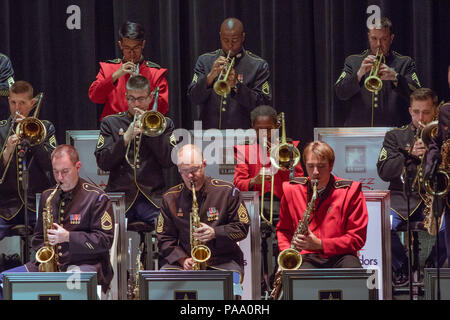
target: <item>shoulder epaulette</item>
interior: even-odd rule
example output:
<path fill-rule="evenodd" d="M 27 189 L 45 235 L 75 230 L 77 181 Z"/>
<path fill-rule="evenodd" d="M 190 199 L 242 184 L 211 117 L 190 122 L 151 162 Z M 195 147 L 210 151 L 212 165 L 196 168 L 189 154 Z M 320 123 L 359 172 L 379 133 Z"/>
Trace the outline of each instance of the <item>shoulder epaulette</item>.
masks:
<path fill-rule="evenodd" d="M 226 187 L 233 188 L 233 184 L 227 181 L 222 180 L 218 179 L 211 179 L 211 183 L 213 186 L 222 187 Z"/>
<path fill-rule="evenodd" d="M 260 57 L 251 52 L 252 51 L 246 50 L 246 54 L 250 57 L 256 60 L 264 61 L 265 60 Z"/>
<path fill-rule="evenodd" d="M 353 181 L 351 180 L 336 180 L 334 184 L 334 186 L 336 189 L 341 188 L 349 188 L 351 185 Z"/>
<path fill-rule="evenodd" d="M 126 111 L 122 111 L 124 112 L 115 113 L 117 114 L 111 114 L 104 117 L 103 119 L 110 117 L 117 117 L 124 116 L 126 113 Z"/>
<path fill-rule="evenodd" d="M 4 120 L 0 121 L 0 126 L 5 126 L 7 124 L 7 120 Z"/>
<path fill-rule="evenodd" d="M 167 195 L 171 193 L 178 193 L 182 191 L 184 187 L 184 183 L 181 183 L 177 185 L 172 187 L 163 194 L 166 195 Z"/>
<path fill-rule="evenodd" d="M 145 64 L 147 67 L 158 68 L 156 69 L 161 69 L 161 66 L 151 61 L 146 61 Z"/>
<path fill-rule="evenodd" d="M 354 54 L 349 56 L 349 57 L 356 56 L 360 57 L 366 55 L 368 53 L 368 49 L 364 50 L 361 54 Z"/>
<path fill-rule="evenodd" d="M 402 55 L 397 52 L 393 50 L 392 49 L 392 53 L 399 58 L 409 58 L 410 60 L 410 57 L 408 56 Z"/>
<path fill-rule="evenodd" d="M 215 51 L 202 54 L 204 56 L 211 56 L 219 54 L 220 50 L 221 49 L 219 49 L 215 50 Z"/>
<path fill-rule="evenodd" d="M 89 191 L 94 191 L 100 193 L 104 193 L 103 189 L 100 188 L 90 183 L 86 182 L 84 182 L 82 186 L 84 190 Z"/>
<path fill-rule="evenodd" d="M 308 177 L 295 177 L 289 181 L 291 182 L 289 183 L 294 184 L 300 184 L 304 185 L 307 184 L 307 183 L 309 179 Z"/>
<path fill-rule="evenodd" d="M 406 130 L 408 127 L 408 125 L 404 125 L 404 126 L 396 128 L 391 129 L 391 131 L 396 130 Z"/>
<path fill-rule="evenodd" d="M 105 61 L 108 63 L 118 64 L 122 62 L 122 59 L 121 58 L 118 58 L 109 60 Z"/>

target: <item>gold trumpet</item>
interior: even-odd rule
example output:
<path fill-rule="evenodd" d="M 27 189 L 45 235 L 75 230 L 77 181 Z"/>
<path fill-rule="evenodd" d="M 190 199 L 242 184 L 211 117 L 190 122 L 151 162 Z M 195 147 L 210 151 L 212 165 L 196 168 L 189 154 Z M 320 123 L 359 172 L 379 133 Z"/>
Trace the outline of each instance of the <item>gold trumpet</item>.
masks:
<path fill-rule="evenodd" d="M 222 70 L 213 86 L 215 93 L 225 98 L 229 93 L 231 89 L 230 86 L 227 81 L 228 79 L 229 73 L 234 64 L 235 58 L 233 57 L 230 63 L 229 63 L 225 73 L 223 68 Z M 229 61 L 231 50 L 229 50 L 227 57 L 226 56 L 227 61 Z"/>
<path fill-rule="evenodd" d="M 379 76 L 379 71 L 381 64 L 385 64 L 385 57 L 381 51 L 378 47 L 375 58 L 368 77 L 364 80 L 364 85 L 367 90 L 371 92 L 377 92 L 381 90 L 383 85 L 382 81 Z"/>
<path fill-rule="evenodd" d="M 157 108 L 159 96 L 159 92 L 160 88 L 156 87 L 152 93 L 154 97 L 154 103 L 152 109 L 145 112 L 139 115 L 138 116 L 138 112 L 135 112 L 133 121 L 133 125 L 137 120 L 139 126 L 142 130 L 139 136 L 139 143 L 136 151 L 134 154 L 134 160 L 132 163 L 129 159 L 128 155 L 130 147 L 132 140 L 128 143 L 125 155 L 126 160 L 130 166 L 134 169 L 136 166 L 137 158 L 139 153 L 141 142 L 142 133 L 147 136 L 154 137 L 161 135 L 165 130 L 167 126 L 167 122 L 165 117 L 161 113 L 157 111 Z"/>
<path fill-rule="evenodd" d="M 44 124 L 37 117 L 39 113 L 44 93 L 41 92 L 35 97 L 36 101 L 35 105 L 36 107 L 34 114 L 30 117 L 28 117 L 19 122 L 16 127 L 15 133 L 18 137 L 20 142 L 26 140 L 31 148 L 44 142 L 47 135 L 47 130 Z M 13 133 L 16 120 L 19 114 L 17 111 L 12 119 L 10 127 L 1 151 L 0 155 L 2 155 L 6 147 L 9 136 Z M 0 180 L 0 184 L 3 183 L 7 171 L 8 171 L 13 154 L 13 151 L 9 157 L 3 174 Z"/>

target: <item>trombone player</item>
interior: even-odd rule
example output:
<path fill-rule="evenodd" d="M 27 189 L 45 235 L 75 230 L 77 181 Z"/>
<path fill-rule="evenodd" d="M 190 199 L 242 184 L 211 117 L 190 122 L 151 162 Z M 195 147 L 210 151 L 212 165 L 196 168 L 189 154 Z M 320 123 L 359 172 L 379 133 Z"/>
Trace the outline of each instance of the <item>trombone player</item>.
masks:
<path fill-rule="evenodd" d="M 421 87 L 417 74 L 414 60 L 407 56 L 403 56 L 391 49 L 394 38 L 393 23 L 387 18 L 383 16 L 379 26 L 368 26 L 368 36 L 369 48 L 360 54 L 351 55 L 346 58 L 342 72 L 334 86 L 337 98 L 345 102 L 343 112 L 345 118 L 340 119 L 345 126 L 388 126 L 399 127 L 409 122 L 407 115 L 409 96 L 415 89 Z M 379 88 L 372 89 L 364 84 L 372 69 L 380 69 L 373 77 L 378 78 Z"/>
<path fill-rule="evenodd" d="M 33 96 L 33 87 L 27 81 L 17 81 L 10 87 L 8 100 L 11 116 L 6 120 L 0 121 L 0 145 L 3 146 L 1 151 L 0 172 L 0 240 L 7 236 L 16 233 L 21 229 L 13 230 L 24 224 L 25 201 L 27 205 L 29 227 L 34 227 L 36 219 L 35 193 L 40 193 L 54 185 L 50 155 L 56 147 L 55 129 L 52 123 L 46 120 L 39 121 L 44 128 L 38 129 L 40 143 L 25 149 L 25 144 L 23 140 L 28 140 L 32 138 L 26 134 L 34 135 L 36 132 L 27 132 L 23 135 L 19 136 L 16 129 L 18 124 L 27 120 L 37 101 Z M 27 192 L 28 196 L 26 202 L 24 196 L 24 183 L 28 182 Z M 37 116 L 39 104 L 36 108 L 34 117 Z M 28 171 L 28 179 L 24 176 Z M 27 262 L 29 257 L 24 257 Z"/>
<path fill-rule="evenodd" d="M 268 62 L 242 47 L 246 36 L 242 22 L 235 18 L 227 18 L 221 23 L 220 34 L 221 49 L 201 55 L 197 60 L 194 70 L 194 76 L 187 93 L 193 107 L 198 105 L 203 128 L 233 129 L 240 128 L 246 129 L 250 128 L 250 111 L 259 105 L 270 104 L 272 97 L 269 81 L 270 73 Z M 214 89 L 219 76 L 227 85 L 227 89 L 224 94 Z"/>
<path fill-rule="evenodd" d="M 138 75 L 130 78 L 127 83 L 126 99 L 128 104 L 127 111 L 105 117 L 100 123 L 100 133 L 95 152 L 97 163 L 100 169 L 110 172 L 109 178 L 105 192 L 125 192 L 126 215 L 129 223 L 139 221 L 154 227 L 154 221 L 159 212 L 160 200 L 161 195 L 165 188 L 163 169 L 173 166 L 171 159 L 171 152 L 176 143 L 173 134 L 174 127 L 173 122 L 156 111 L 159 100 L 155 90 L 151 90 L 149 80 L 143 76 Z M 146 121 L 142 122 L 150 112 L 160 125 L 156 128 L 148 127 Z"/>

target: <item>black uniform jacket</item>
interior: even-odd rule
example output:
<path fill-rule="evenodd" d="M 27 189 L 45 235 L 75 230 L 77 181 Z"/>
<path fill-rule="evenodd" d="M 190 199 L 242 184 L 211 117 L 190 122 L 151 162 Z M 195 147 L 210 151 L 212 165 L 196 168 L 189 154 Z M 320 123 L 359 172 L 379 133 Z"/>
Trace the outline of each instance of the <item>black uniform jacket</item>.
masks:
<path fill-rule="evenodd" d="M 398 72 L 398 83 L 397 88 L 392 81 L 383 81 L 383 88 L 376 94 L 372 93 L 364 87 L 364 82 L 369 73 L 363 76 L 360 82 L 357 81 L 357 73 L 363 60 L 370 54 L 370 50 L 366 50 L 360 54 L 350 56 L 346 58 L 343 70 L 335 85 L 335 91 L 338 98 L 346 101 L 345 106 L 346 115 L 345 126 L 349 127 L 354 126 L 385 126 L 398 127 L 407 124 L 410 120 L 408 111 L 409 103 L 409 96 L 416 88 L 420 87 L 414 60 L 407 56 L 403 56 L 392 50 L 386 58 L 385 64 L 391 68 Z M 373 107 L 376 103 L 377 107 Z"/>
<path fill-rule="evenodd" d="M 111 203 L 105 192 L 80 178 L 77 185 L 72 191 L 64 192 L 58 190 L 51 202 L 53 222 L 58 224 L 68 231 L 70 235 L 68 242 L 58 244 L 54 247 L 60 271 L 66 271 L 69 266 L 91 265 L 95 266 L 97 270 L 98 282 L 106 293 L 113 276 L 113 270 L 110 261 L 110 255 L 109 251 L 112 245 L 114 236 L 114 215 Z M 44 191 L 40 200 L 38 220 L 33 234 L 32 246 L 36 251 L 44 245 L 44 240 L 42 214 L 47 199 L 55 188 Z M 28 272 L 37 272 L 39 263 L 34 260 L 26 264 Z"/>
<path fill-rule="evenodd" d="M 244 256 L 237 243 L 246 238 L 250 224 L 249 216 L 242 198 L 238 189 L 228 182 L 207 177 L 204 186 L 196 193 L 199 210 L 200 221 L 214 228 L 216 238 L 204 244 L 211 249 L 211 257 L 207 263 L 208 266 L 228 270 L 238 267 L 237 271 L 243 274 Z M 190 215 L 192 207 L 192 192 L 182 183 L 168 190 L 164 195 L 157 227 L 158 244 L 161 256 L 170 264 L 176 264 L 178 259 L 191 256 L 190 235 Z"/>
<path fill-rule="evenodd" d="M 129 161 L 134 165 L 134 155 L 137 154 L 135 168 L 132 168 L 127 161 L 125 155 L 128 147 L 124 145 L 123 133 L 127 130 L 133 119 L 130 113 L 126 112 L 116 114 L 108 116 L 103 119 L 100 126 L 100 133 L 95 153 L 98 166 L 103 170 L 110 172 L 106 192 L 125 192 L 126 198 L 126 210 L 128 211 L 137 197 L 140 191 L 154 204 L 159 207 L 162 193 L 165 189 L 165 183 L 162 169 L 170 167 L 174 165 L 171 159 L 171 153 L 173 148 L 176 143 L 173 134 L 174 126 L 172 121 L 166 117 L 167 126 L 164 132 L 160 135 L 156 137 L 151 137 L 144 134 L 136 136 L 136 139 L 132 139 L 128 154 Z"/>
<path fill-rule="evenodd" d="M 416 129 L 411 122 L 410 124 L 387 132 L 382 147 L 377 164 L 377 170 L 381 179 L 390 183 L 389 188 L 391 191 L 391 208 L 398 214 L 405 219 L 407 218 L 407 199 L 403 191 L 404 185 L 402 178 L 402 174 L 405 168 L 405 157 L 398 149 L 410 149 L 414 144 Z M 414 185 L 414 190 L 411 194 L 410 201 L 410 215 L 416 211 L 425 198 L 425 192 L 423 188 L 423 182 L 420 174 L 417 178 L 418 182 Z M 407 165 L 408 175 L 414 180 L 417 174 L 417 166 L 409 161 Z"/>
<path fill-rule="evenodd" d="M 192 104 L 199 106 L 200 116 L 203 129 L 217 128 L 220 129 L 233 129 L 240 128 L 247 129 L 251 127 L 250 112 L 256 107 L 264 104 L 271 105 L 272 95 L 269 82 L 270 72 L 268 64 L 265 60 L 248 51 L 244 50 L 237 54 L 234 63 L 234 68 L 237 79 L 236 92 L 233 88 L 225 99 L 215 93 L 212 86 L 207 88 L 206 77 L 211 70 L 214 62 L 220 56 L 226 56 L 221 49 L 212 52 L 203 54 L 198 59 L 195 66 L 193 79 L 188 88 L 188 95 Z"/>
<path fill-rule="evenodd" d="M 45 120 L 41 120 L 46 128 L 47 132 L 45 141 L 41 144 L 30 148 L 25 157 L 28 170 L 28 204 L 27 208 L 32 211 L 35 211 L 36 205 L 36 193 L 40 193 L 55 184 L 52 171 L 51 154 L 56 147 L 55 129 L 52 123 Z M 17 215 L 24 205 L 23 186 L 23 162 L 18 155 L 18 146 L 13 154 L 9 166 L 0 161 L 0 178 L 4 175 L 3 181 L 0 185 L 0 217 L 10 220 Z M 0 145 L 3 146 L 8 137 L 7 137 L 12 121 L 11 117 L 7 120 L 0 121 Z"/>

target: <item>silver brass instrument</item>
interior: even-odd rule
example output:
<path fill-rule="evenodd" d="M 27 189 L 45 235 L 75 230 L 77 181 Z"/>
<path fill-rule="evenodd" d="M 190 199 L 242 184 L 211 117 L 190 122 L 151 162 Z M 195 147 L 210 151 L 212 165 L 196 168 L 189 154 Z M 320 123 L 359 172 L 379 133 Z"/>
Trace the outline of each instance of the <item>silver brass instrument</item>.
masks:
<path fill-rule="evenodd" d="M 139 143 L 134 154 L 134 160 L 132 163 L 129 159 L 128 155 L 130 147 L 132 140 L 128 143 L 125 155 L 126 160 L 129 165 L 134 169 L 136 166 L 136 161 L 138 156 L 141 143 L 141 138 L 143 134 L 147 136 L 154 137 L 161 135 L 165 131 L 167 126 L 167 122 L 165 118 L 161 113 L 157 111 L 157 108 L 159 96 L 159 92 L 160 88 L 156 87 L 152 93 L 154 97 L 154 103 L 152 109 L 145 112 L 139 115 L 138 116 L 138 112 L 135 112 L 133 122 L 132 122 L 134 126 L 135 121 L 138 121 L 139 126 L 142 130 L 139 136 Z M 133 139 L 134 141 L 137 139 Z"/>
<path fill-rule="evenodd" d="M 279 269 L 275 276 L 274 287 L 270 295 L 270 298 L 275 300 L 279 299 L 282 289 L 282 270 L 296 270 L 301 266 L 302 262 L 302 257 L 300 253 L 294 248 L 293 240 L 299 235 L 305 235 L 308 233 L 309 221 L 311 214 L 315 207 L 315 203 L 317 198 L 317 194 L 318 179 L 311 180 L 313 192 L 311 199 L 308 203 L 305 212 L 304 212 L 301 220 L 300 220 L 292 238 L 290 248 L 283 250 L 278 256 L 278 260 Z"/>
<path fill-rule="evenodd" d="M 25 140 L 29 141 L 29 146 L 35 146 L 40 144 L 44 142 L 47 135 L 47 130 L 44 124 L 37 117 L 39 113 L 43 97 L 43 93 L 41 92 L 34 98 L 37 100 L 36 104 L 36 108 L 33 116 L 25 118 L 17 124 L 15 132 L 21 142 Z M 19 113 L 16 112 L 11 122 L 11 126 L 5 139 L 5 141 L 0 154 L 2 156 L 4 151 L 6 147 L 9 136 L 13 133 L 16 120 Z M 13 151 L 9 157 L 7 162 L 1 179 L 0 180 L 0 184 L 3 183 L 5 177 L 9 167 L 13 155 Z"/>
<path fill-rule="evenodd" d="M 196 228 L 200 228 L 200 218 L 198 212 L 199 209 L 196 196 L 195 186 L 193 181 L 191 181 L 192 195 L 193 195 L 192 208 L 190 216 L 190 236 L 191 252 L 191 256 L 194 262 L 193 266 L 193 270 L 202 270 L 206 269 L 206 262 L 210 259 L 211 255 L 211 251 L 206 245 L 202 244 L 199 240 L 195 239 L 193 234 Z"/>
<path fill-rule="evenodd" d="M 379 76 L 379 71 L 381 64 L 385 64 L 385 57 L 381 51 L 379 47 L 376 53 L 375 60 L 372 66 L 368 77 L 364 80 L 364 85 L 367 90 L 371 92 L 377 92 L 381 90 L 383 85 L 382 81 Z"/>
<path fill-rule="evenodd" d="M 51 204 L 52 200 L 59 188 L 59 184 L 57 184 L 55 188 L 46 200 L 45 206 L 42 212 L 43 231 L 44 241 L 44 246 L 39 249 L 36 253 L 36 261 L 40 263 L 39 266 L 39 272 L 58 272 L 57 261 L 57 256 L 55 255 L 55 251 L 54 246 L 49 244 L 48 235 L 48 230 L 53 229 L 53 220 Z"/>
<path fill-rule="evenodd" d="M 215 93 L 225 98 L 229 93 L 231 89 L 227 81 L 229 73 L 234 64 L 235 60 L 234 56 L 231 61 L 228 65 L 224 74 L 224 70 L 226 69 L 222 69 L 222 70 L 213 86 L 213 91 L 214 89 Z M 226 58 L 228 62 L 229 61 L 231 50 L 230 50 Z"/>

